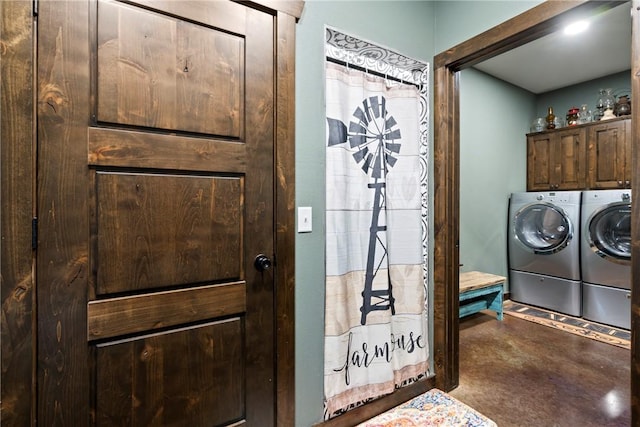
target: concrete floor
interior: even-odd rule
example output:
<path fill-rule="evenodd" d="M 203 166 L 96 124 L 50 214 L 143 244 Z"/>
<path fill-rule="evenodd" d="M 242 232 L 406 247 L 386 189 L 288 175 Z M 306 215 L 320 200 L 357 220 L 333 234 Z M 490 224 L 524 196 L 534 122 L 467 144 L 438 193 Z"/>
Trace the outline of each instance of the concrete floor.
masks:
<path fill-rule="evenodd" d="M 499 427 L 549 427 L 630 426 L 630 351 L 624 349 L 506 315 L 501 323 L 491 314 L 480 313 L 460 320 L 460 386 L 448 393 L 472 407 L 495 421 Z"/>

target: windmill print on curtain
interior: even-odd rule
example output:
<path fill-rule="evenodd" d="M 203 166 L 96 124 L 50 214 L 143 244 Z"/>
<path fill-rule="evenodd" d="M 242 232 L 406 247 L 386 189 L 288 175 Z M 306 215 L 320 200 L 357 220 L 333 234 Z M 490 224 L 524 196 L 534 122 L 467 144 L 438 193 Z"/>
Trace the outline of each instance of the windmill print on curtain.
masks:
<path fill-rule="evenodd" d="M 423 264 L 420 173 L 420 102 L 418 88 L 412 85 L 388 82 L 383 78 L 327 62 L 326 75 L 326 113 L 327 131 L 326 164 L 326 271 L 324 384 L 325 392 L 325 418 L 329 418 L 368 401 L 392 392 L 397 388 L 423 377 L 428 372 L 428 341 Z"/>

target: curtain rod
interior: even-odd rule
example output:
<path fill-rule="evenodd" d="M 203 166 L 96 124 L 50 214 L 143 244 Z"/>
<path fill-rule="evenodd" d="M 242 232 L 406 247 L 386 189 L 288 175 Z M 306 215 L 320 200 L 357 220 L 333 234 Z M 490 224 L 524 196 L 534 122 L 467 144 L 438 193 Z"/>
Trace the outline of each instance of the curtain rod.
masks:
<path fill-rule="evenodd" d="M 387 75 L 374 70 L 372 70 L 356 65 L 327 56 L 326 60 L 330 62 L 360 71 L 394 81 L 404 84 L 411 85 L 420 88 L 421 86 L 415 83 L 406 81 L 396 77 Z"/>

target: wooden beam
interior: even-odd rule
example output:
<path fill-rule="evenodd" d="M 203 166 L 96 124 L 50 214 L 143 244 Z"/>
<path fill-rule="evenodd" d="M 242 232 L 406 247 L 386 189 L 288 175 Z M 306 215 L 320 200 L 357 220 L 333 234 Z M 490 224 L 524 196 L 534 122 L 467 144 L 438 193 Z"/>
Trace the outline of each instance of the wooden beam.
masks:
<path fill-rule="evenodd" d="M 294 0 L 254 0 L 250 1 L 234 0 L 244 4 L 254 4 L 263 9 L 268 9 L 282 14 L 286 14 L 298 19 L 301 17 L 304 6 L 304 1 Z"/>
<path fill-rule="evenodd" d="M 459 318 L 458 314 L 459 304 L 459 196 L 459 124 L 454 118 L 459 116 L 459 89 L 457 73 L 445 67 L 435 68 L 434 105 L 435 114 L 434 121 L 434 270 L 434 299 L 433 303 L 434 317 L 434 360 L 436 376 L 436 386 L 446 392 L 458 386 L 459 366 Z"/>
<path fill-rule="evenodd" d="M 632 222 L 631 226 L 632 252 L 631 293 L 631 370 L 631 425 L 640 425 L 640 294 L 640 211 L 638 203 L 640 196 L 640 123 L 637 113 L 640 109 L 640 69 L 640 0 L 633 0 L 631 9 L 632 17 L 632 47 L 631 58 L 632 112 L 635 112 L 634 118 L 631 122 L 632 129 L 631 133 L 632 157 L 632 201 Z"/>
<path fill-rule="evenodd" d="M 557 31 L 569 17 L 578 14 L 587 14 L 605 10 L 620 4 L 620 1 L 598 1 L 579 0 L 575 1 L 546 1 L 531 9 L 437 55 L 434 60 L 435 68 L 446 67 L 456 71 L 472 66 L 480 62 Z"/>
<path fill-rule="evenodd" d="M 204 286 L 182 290 L 161 292 L 145 295 L 139 295 L 90 301 L 87 308 L 88 324 L 88 341 L 116 337 L 125 333 L 142 332 L 184 324 L 203 318 L 214 318 L 226 316 L 238 316 L 246 312 L 246 286 L 243 281 L 229 284 Z"/>
<path fill-rule="evenodd" d="M 275 284 L 276 348 L 276 426 L 295 426 L 295 239 L 296 235 L 295 230 L 295 18 L 280 11 L 277 16 L 276 41 L 277 58 L 276 69 L 276 98 L 275 173 L 275 214 L 276 228 L 275 243 L 277 256 Z"/>

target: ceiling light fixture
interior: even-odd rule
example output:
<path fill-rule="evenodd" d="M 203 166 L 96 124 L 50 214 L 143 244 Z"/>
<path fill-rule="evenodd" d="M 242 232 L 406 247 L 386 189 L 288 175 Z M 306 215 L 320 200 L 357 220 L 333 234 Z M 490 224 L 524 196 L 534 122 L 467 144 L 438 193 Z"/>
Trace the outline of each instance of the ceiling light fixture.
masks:
<path fill-rule="evenodd" d="M 564 30 L 564 33 L 568 35 L 574 35 L 582 32 L 586 30 L 589 26 L 589 22 L 587 21 L 581 20 L 583 21 L 577 21 L 566 26 Z"/>

